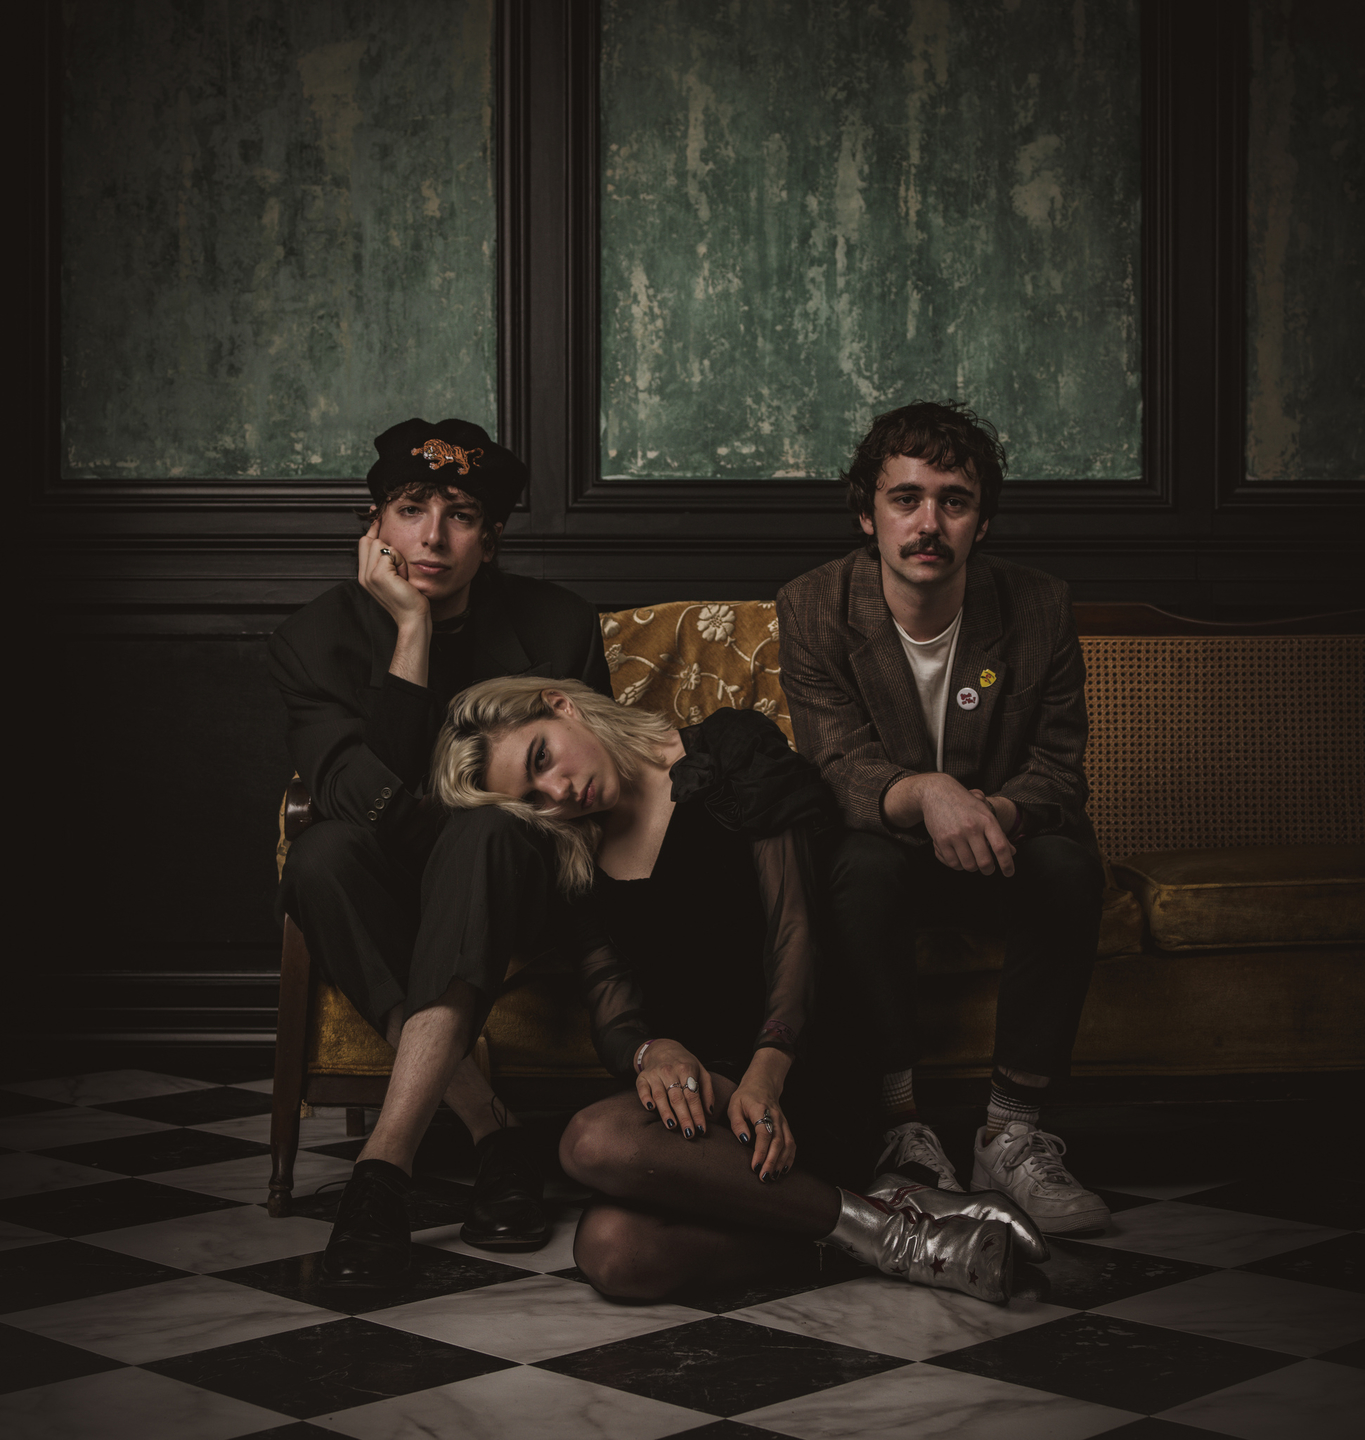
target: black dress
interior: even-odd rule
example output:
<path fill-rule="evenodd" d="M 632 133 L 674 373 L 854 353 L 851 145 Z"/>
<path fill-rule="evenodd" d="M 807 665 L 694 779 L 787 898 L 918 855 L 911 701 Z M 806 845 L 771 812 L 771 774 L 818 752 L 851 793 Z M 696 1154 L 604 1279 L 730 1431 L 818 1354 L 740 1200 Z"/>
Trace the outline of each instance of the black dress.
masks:
<path fill-rule="evenodd" d="M 726 710 L 680 732 L 687 755 L 672 768 L 674 808 L 653 872 L 646 879 L 616 880 L 598 868 L 592 892 L 573 906 L 577 956 L 597 1047 L 605 1065 L 624 1080 L 634 1080 L 634 1053 L 647 1038 L 667 1037 L 685 1044 L 708 1069 L 738 1082 L 756 1049 L 771 1045 L 795 1057 L 781 1101 L 798 1141 L 799 1162 L 827 1173 L 861 1166 L 861 1153 L 844 1155 L 860 1128 L 837 1123 L 839 1081 L 823 1064 L 817 1027 L 812 1027 L 819 977 L 811 833 L 833 815 L 832 800 L 811 764 L 792 752 L 777 727 L 756 712 Z"/>

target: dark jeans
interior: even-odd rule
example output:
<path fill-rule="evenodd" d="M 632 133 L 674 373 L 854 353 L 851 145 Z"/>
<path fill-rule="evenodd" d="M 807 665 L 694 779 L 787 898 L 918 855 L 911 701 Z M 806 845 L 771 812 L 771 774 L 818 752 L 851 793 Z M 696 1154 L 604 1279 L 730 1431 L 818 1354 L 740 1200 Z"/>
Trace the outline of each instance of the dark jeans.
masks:
<path fill-rule="evenodd" d="M 915 936 L 921 927 L 947 924 L 989 931 L 1007 941 L 997 1006 L 995 1064 L 1059 1080 L 1069 1074 L 1071 1055 L 1096 953 L 1104 880 L 1102 863 L 1090 849 L 1066 837 L 1047 834 L 1019 844 L 1013 877 L 953 871 L 935 859 L 931 846 L 912 848 L 871 832 L 846 831 L 834 839 L 829 856 L 829 963 L 852 990 L 846 997 L 872 1037 L 881 1074 L 911 1068 L 919 1054 L 915 976 Z"/>
<path fill-rule="evenodd" d="M 418 874 L 388 855 L 369 826 L 328 820 L 313 823 L 290 845 L 276 911 L 291 916 L 302 931 L 314 961 L 381 1034 L 387 1013 L 400 1004 L 405 1018 L 436 1001 L 457 976 L 476 988 L 486 1008 L 497 998 L 512 954 L 528 955 L 545 948 L 547 913 L 554 897 L 553 858 L 544 840 L 521 821 L 494 807 L 449 813 L 436 832 Z"/>

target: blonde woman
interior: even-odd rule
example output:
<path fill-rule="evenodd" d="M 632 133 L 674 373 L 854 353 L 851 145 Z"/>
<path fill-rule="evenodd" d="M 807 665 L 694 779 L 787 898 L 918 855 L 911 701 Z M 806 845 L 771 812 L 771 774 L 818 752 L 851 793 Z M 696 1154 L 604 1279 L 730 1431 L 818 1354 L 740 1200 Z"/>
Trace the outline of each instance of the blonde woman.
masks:
<path fill-rule="evenodd" d="M 443 802 L 454 808 L 502 807 L 549 837 L 555 846 L 560 888 L 569 900 L 566 945 L 577 957 L 599 1055 L 630 1088 L 577 1114 L 566 1129 L 559 1154 L 566 1173 L 596 1192 L 575 1236 L 575 1261 L 596 1289 L 617 1297 L 658 1298 L 701 1280 L 721 1283 L 755 1276 L 813 1240 L 834 1244 L 888 1273 L 998 1301 L 1008 1300 L 1012 1239 L 1033 1259 L 1047 1253 L 1032 1223 L 1000 1196 L 949 1195 L 904 1176 L 881 1177 L 870 1200 L 797 1163 L 802 1116 L 819 1108 L 802 1051 L 816 983 L 808 831 L 831 807 L 814 768 L 793 753 L 776 726 L 756 712 L 726 710 L 680 732 L 655 714 L 618 706 L 580 683 L 510 676 L 474 686 L 454 698 L 434 756 L 433 777 Z"/>

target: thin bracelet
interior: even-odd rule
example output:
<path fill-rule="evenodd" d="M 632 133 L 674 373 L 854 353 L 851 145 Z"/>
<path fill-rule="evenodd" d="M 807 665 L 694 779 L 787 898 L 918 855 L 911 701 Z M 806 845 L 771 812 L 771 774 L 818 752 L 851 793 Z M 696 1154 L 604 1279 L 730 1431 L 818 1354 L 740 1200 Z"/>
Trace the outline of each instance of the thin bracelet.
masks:
<path fill-rule="evenodd" d="M 644 1042 L 639 1048 L 635 1054 L 634 1059 L 634 1067 L 637 1074 L 641 1073 L 642 1069 L 642 1064 L 644 1056 L 649 1047 L 655 1042 L 653 1038 Z"/>

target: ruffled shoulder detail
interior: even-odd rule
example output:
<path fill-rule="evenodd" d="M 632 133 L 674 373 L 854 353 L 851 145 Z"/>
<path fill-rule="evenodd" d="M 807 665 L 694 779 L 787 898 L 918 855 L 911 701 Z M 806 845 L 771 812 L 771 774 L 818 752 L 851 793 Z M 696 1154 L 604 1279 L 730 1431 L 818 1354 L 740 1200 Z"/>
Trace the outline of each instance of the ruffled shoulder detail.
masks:
<path fill-rule="evenodd" d="M 835 819 L 837 804 L 815 765 L 791 749 L 782 731 L 769 719 L 757 711 L 726 708 L 679 732 L 687 754 L 670 769 L 674 803 L 701 800 L 720 824 L 758 839 L 776 835 L 803 823 L 819 825 Z"/>

